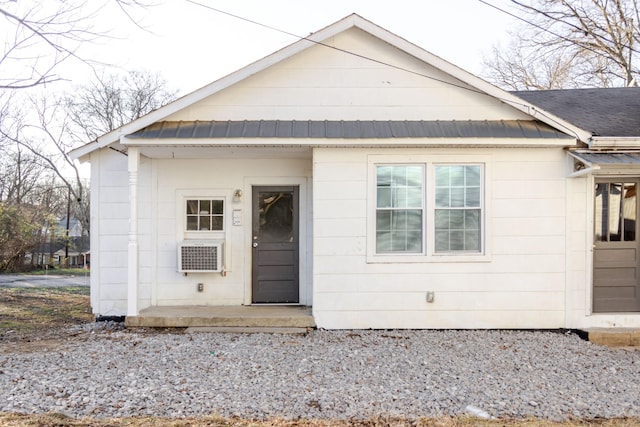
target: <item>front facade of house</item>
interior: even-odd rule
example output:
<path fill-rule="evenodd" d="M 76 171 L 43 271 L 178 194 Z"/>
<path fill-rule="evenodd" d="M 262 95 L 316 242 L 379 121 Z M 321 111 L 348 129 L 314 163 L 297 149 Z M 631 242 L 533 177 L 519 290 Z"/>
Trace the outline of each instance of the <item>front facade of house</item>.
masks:
<path fill-rule="evenodd" d="M 518 97 L 496 88 L 354 14 L 282 50 L 80 148 L 73 155 L 92 164 L 92 307 L 97 316 L 138 315 L 145 307 L 281 304 L 312 306 L 316 324 L 322 328 L 584 328 L 596 326 L 640 326 L 640 305 L 634 305 L 639 291 L 627 279 L 637 276 L 630 252 L 634 252 L 636 199 L 630 185 L 636 182 L 633 173 L 601 179 L 594 169 L 576 170 L 587 159 L 567 154 L 567 150 L 587 147 L 592 134 Z M 594 222 L 608 229 L 603 256 L 593 261 Z M 625 224 L 622 241 L 615 241 L 615 225 Z M 618 224 L 613 219 L 615 200 L 619 204 Z M 606 279 L 612 270 L 620 272 L 610 284 Z M 617 266 L 619 257 L 627 263 L 622 271 Z M 594 206 L 609 217 L 594 215 Z"/>

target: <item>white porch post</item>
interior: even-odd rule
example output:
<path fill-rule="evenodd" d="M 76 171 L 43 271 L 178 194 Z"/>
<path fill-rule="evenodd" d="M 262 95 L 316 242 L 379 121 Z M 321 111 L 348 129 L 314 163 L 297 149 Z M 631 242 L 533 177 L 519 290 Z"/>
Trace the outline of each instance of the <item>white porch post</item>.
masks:
<path fill-rule="evenodd" d="M 129 147 L 128 152 L 128 170 L 129 192 L 129 223 L 128 246 L 128 269 L 127 316 L 133 316 L 138 315 L 138 252 L 138 175 L 140 160 L 139 148 L 135 147 Z"/>

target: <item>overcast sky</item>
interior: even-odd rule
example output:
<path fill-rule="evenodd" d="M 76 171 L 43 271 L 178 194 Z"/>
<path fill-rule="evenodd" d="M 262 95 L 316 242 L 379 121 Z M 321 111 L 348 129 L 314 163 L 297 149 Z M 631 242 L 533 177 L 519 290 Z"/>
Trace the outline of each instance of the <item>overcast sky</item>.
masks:
<path fill-rule="evenodd" d="M 296 41 L 295 37 L 262 27 L 195 4 L 186 0 L 161 0 L 160 4 L 143 11 L 135 11 L 135 16 L 148 31 L 143 31 L 130 23 L 122 13 L 116 9 L 100 14 L 100 26 L 114 29 L 119 38 L 100 45 L 84 45 L 82 54 L 105 63 L 117 65 L 126 69 L 160 70 L 171 86 L 182 94 L 192 91 Z M 513 18 L 476 0 L 327 0 L 317 1 L 295 0 L 193 0 L 206 5 L 301 36 L 314 32 L 354 12 L 417 45 L 477 75 L 482 71 L 482 54 L 488 54 L 495 43 L 508 43 L 508 31 L 517 21 Z M 66 70 L 77 84 L 91 77 L 91 69 L 76 64 L 72 70 Z M 486 0 L 500 8 L 508 9 L 509 0 Z"/>

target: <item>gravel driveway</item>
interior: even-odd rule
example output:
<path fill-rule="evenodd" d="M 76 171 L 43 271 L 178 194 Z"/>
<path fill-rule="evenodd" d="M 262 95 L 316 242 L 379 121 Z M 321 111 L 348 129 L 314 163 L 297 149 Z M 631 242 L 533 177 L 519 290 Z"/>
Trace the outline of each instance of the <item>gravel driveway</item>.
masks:
<path fill-rule="evenodd" d="M 548 332 L 492 331 L 315 331 L 305 336 L 254 334 L 181 333 L 171 334 L 110 330 L 108 324 L 93 324 L 76 328 L 62 349 L 25 354 L 0 354 L 0 410 L 34 413 L 53 411 L 75 416 L 112 417 L 147 414 L 173 417 L 215 414 L 255 419 L 274 417 L 359 419 L 378 416 L 425 417 L 466 413 L 470 404 L 496 417 L 539 417 L 551 419 L 640 416 L 640 351 L 600 347 L 584 341 L 574 335 Z"/>

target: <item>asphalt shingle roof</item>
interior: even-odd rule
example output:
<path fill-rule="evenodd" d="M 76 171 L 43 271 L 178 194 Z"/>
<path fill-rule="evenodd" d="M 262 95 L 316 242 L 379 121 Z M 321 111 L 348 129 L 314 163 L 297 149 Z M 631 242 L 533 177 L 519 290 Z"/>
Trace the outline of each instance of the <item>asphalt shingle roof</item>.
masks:
<path fill-rule="evenodd" d="M 587 131 L 592 132 L 595 136 L 616 137 L 640 137 L 640 87 L 631 87 L 627 88 L 602 88 L 533 91 L 516 91 L 511 93 Z"/>

